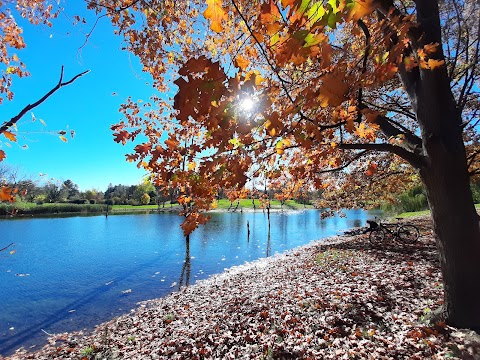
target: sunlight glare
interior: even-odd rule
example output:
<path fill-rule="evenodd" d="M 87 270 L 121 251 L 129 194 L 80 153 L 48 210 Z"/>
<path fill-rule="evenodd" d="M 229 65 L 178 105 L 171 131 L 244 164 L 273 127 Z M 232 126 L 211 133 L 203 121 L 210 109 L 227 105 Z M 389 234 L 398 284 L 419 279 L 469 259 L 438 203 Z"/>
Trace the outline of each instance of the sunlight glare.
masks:
<path fill-rule="evenodd" d="M 246 112 L 250 112 L 253 108 L 255 104 L 254 100 L 250 97 L 245 97 L 241 102 L 240 107 L 242 111 Z"/>

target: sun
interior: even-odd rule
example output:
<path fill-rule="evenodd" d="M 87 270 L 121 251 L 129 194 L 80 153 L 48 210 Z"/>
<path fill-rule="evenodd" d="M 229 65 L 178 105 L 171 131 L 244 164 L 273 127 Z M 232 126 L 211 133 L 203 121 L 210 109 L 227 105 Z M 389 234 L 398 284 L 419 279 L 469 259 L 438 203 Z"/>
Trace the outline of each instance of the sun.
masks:
<path fill-rule="evenodd" d="M 244 112 L 251 112 L 255 105 L 255 101 L 250 97 L 246 97 L 242 99 L 240 103 L 240 109 Z"/>

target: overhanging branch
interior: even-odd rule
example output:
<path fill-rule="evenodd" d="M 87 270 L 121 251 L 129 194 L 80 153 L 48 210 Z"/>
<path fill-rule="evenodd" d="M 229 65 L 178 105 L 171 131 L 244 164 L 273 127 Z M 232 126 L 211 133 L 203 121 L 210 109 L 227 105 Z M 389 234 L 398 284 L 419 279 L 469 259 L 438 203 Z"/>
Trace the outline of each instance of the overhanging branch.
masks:
<path fill-rule="evenodd" d="M 394 154 L 400 157 L 405 160 L 417 169 L 423 167 L 425 163 L 425 157 L 421 155 L 411 152 L 404 148 L 399 146 L 385 143 L 371 144 L 367 144 L 356 143 L 352 144 L 339 144 L 338 147 L 342 149 L 349 150 L 367 150 L 379 152 L 389 152 Z"/>

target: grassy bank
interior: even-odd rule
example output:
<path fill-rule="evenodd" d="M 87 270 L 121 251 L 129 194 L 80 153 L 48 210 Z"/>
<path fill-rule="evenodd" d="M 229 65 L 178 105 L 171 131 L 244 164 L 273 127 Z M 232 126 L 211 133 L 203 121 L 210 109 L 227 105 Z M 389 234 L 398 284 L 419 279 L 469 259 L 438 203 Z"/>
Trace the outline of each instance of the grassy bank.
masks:
<path fill-rule="evenodd" d="M 405 212 L 397 215 L 396 217 L 401 218 L 406 218 L 420 216 L 426 216 L 431 214 L 430 210 L 425 210 L 423 211 L 409 212 Z M 480 204 L 475 204 L 475 209 L 476 207 L 477 211 L 480 211 Z"/>
<path fill-rule="evenodd" d="M 255 199 L 253 203 L 252 199 L 241 199 L 238 203 L 238 208 L 249 209 L 253 209 L 254 207 L 258 209 L 262 206 L 260 200 Z M 293 200 L 288 200 L 283 206 L 284 211 L 289 209 L 294 210 L 308 209 L 312 209 L 314 207 L 311 205 L 305 205 L 297 202 Z M 233 209 L 237 207 L 237 200 L 231 204 L 229 200 L 225 199 L 217 200 L 217 209 L 224 209 L 229 210 L 227 209 L 233 208 Z M 276 209 L 281 209 L 282 206 L 279 200 L 271 200 L 270 203 L 271 208 Z"/>

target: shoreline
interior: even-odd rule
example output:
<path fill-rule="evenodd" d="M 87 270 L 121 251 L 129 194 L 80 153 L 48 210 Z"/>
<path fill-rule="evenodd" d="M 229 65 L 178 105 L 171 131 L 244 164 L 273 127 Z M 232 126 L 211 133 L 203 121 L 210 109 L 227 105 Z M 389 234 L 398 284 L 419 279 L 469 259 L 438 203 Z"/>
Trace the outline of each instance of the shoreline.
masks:
<path fill-rule="evenodd" d="M 443 293 L 436 252 L 431 234 L 431 220 L 421 219 L 408 219 L 421 228 L 422 238 L 414 245 L 385 244 L 380 247 L 372 247 L 364 235 L 348 237 L 338 236 L 316 241 L 281 254 L 240 265 L 162 298 L 138 303 L 139 307 L 126 314 L 99 325 L 90 333 L 59 334 L 50 338 L 50 344 L 32 354 L 20 349 L 9 359 L 60 359 L 129 358 L 133 359 L 268 358 L 314 358 L 321 359 L 358 358 L 429 358 L 434 359 L 455 358 L 478 358 L 480 354 L 480 340 L 470 333 L 439 324 L 429 325 L 425 319 L 426 311 L 441 304 Z"/>
<path fill-rule="evenodd" d="M 60 212 L 30 213 L 6 214 L 0 215 L 0 219 L 7 220 L 25 219 L 44 218 L 56 218 L 82 216 L 106 216 L 107 214 L 106 210 L 98 211 L 88 211 L 80 210 L 82 211 Z M 178 214 L 183 210 L 177 206 L 176 207 L 144 209 L 130 209 L 130 208 L 110 210 L 108 212 L 108 216 L 113 215 L 124 215 L 147 214 Z M 258 213 L 262 212 L 266 214 L 266 210 L 259 208 L 255 209 L 251 208 L 241 208 L 231 211 L 233 210 L 223 209 L 212 209 L 206 212 L 207 214 L 212 213 Z M 270 209 L 270 213 L 281 213 L 301 212 L 309 210 L 321 210 L 316 208 L 289 208 L 287 207 L 283 209 L 275 207 Z"/>

